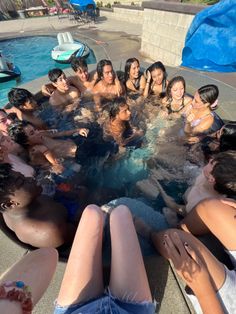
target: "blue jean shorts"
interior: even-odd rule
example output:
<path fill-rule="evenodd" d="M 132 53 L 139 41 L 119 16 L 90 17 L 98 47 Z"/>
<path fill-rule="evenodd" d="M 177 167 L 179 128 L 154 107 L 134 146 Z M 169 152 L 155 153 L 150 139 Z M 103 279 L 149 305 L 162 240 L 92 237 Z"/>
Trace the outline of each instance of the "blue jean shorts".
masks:
<path fill-rule="evenodd" d="M 154 303 L 145 301 L 140 303 L 135 302 L 123 301 L 120 300 L 111 295 L 110 291 L 106 292 L 100 297 L 89 301 L 85 303 L 79 303 L 68 306 L 63 307 L 59 305 L 55 306 L 54 314 L 154 314 L 156 307 Z"/>

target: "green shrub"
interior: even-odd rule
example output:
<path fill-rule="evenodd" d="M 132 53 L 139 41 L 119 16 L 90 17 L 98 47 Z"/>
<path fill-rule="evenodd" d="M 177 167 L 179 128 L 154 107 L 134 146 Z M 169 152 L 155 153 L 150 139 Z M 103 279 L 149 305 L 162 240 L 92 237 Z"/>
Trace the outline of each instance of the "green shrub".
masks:
<path fill-rule="evenodd" d="M 108 8 L 112 8 L 112 5 L 109 3 L 108 3 L 104 5 L 106 6 L 104 7 Z"/>

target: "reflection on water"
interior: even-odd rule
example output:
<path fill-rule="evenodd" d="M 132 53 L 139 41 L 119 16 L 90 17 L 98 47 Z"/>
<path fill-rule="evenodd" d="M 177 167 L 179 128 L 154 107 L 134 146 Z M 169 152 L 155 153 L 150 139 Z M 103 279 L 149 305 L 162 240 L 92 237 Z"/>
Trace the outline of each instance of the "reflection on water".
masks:
<path fill-rule="evenodd" d="M 17 38 L 8 40 L 0 41 L 0 50 L 3 52 L 4 56 L 20 68 L 22 75 L 17 81 L 13 80 L 6 83 L 0 83 L 0 107 L 7 103 L 7 94 L 11 88 L 17 86 L 35 79 L 40 77 L 46 75 L 51 68 L 58 67 L 64 69 L 71 66 L 67 64 L 60 64 L 55 62 L 51 57 L 51 51 L 58 43 L 56 37 L 44 36 L 36 36 L 34 37 L 29 37 Z M 96 63 L 96 59 L 94 54 L 92 50 L 90 50 L 90 53 L 87 59 L 88 64 Z"/>

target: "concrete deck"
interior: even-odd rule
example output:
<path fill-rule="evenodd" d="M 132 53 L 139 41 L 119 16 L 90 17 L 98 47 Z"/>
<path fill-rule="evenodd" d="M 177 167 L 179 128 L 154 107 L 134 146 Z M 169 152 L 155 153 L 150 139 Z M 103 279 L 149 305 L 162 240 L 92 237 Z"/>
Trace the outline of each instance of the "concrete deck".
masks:
<path fill-rule="evenodd" d="M 61 19 L 57 17 L 44 17 L 42 18 L 35 18 L 0 22 L 0 40 L 13 37 L 48 34 L 55 34 L 60 31 L 69 30 L 77 38 L 86 41 L 93 50 L 98 61 L 103 58 L 110 58 L 113 62 L 116 69 L 123 69 L 126 59 L 134 56 L 140 59 L 144 68 L 154 60 L 145 60 L 139 53 L 140 45 L 140 36 L 142 32 L 142 25 L 126 23 L 110 19 L 101 16 L 96 24 L 80 25 L 74 23 L 65 18 Z M 157 256 L 145 258 L 146 267 L 154 298 L 159 302 L 158 308 L 160 314 L 192 313 L 191 307 L 187 303 L 178 282 L 172 269 L 161 257 Z M 220 107 L 219 112 L 223 118 L 231 120 L 236 120 L 236 113 L 234 109 L 236 96 L 236 73 L 227 74 L 199 72 L 193 70 L 180 68 L 168 68 L 169 77 L 176 75 L 183 75 L 187 81 L 188 91 L 193 93 L 195 89 L 207 83 L 213 82 L 218 85 L 220 92 Z M 4 271 L 17 260 L 26 253 L 27 250 L 13 241 L 2 231 L 0 231 L 1 246 L 0 247 L 0 274 Z M 34 314 L 50 314 L 53 310 L 53 302 L 58 293 L 61 281 L 66 265 L 64 262 L 59 262 L 55 276 L 49 288 L 34 310 Z M 25 85 L 30 91 L 34 93 L 38 92 L 40 87 L 43 83 L 47 82 L 47 78 L 43 77 Z M 89 67 L 94 68 L 95 64 Z M 69 69 L 68 72 L 72 73 Z"/>

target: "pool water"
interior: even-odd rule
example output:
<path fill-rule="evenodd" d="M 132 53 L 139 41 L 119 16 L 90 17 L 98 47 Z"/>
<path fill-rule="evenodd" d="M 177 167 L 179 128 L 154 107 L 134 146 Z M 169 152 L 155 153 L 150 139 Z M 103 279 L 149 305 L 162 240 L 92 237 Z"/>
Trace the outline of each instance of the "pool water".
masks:
<path fill-rule="evenodd" d="M 58 43 L 56 37 L 48 36 L 35 36 L 33 37 L 29 37 L 17 38 L 8 40 L 0 41 L 0 49 L 3 53 L 5 57 L 19 67 L 21 71 L 21 76 L 18 81 L 14 80 L 4 83 L 0 83 L 0 107 L 3 107 L 7 102 L 7 94 L 11 88 L 30 81 L 40 77 L 46 75 L 51 68 L 58 67 L 64 69 L 71 66 L 67 64 L 60 64 L 54 61 L 51 57 L 51 51 Z M 90 54 L 87 58 L 87 63 L 89 64 L 96 63 L 96 59 L 94 54 L 92 50 L 90 50 Z"/>

